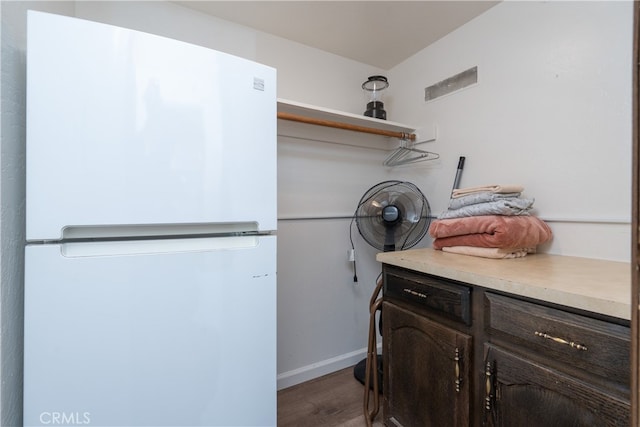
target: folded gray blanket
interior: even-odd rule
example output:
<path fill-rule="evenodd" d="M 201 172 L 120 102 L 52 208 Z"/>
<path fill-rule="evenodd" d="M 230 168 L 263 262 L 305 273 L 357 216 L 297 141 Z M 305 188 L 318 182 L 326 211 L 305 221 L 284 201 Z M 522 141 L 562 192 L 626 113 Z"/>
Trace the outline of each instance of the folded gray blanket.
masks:
<path fill-rule="evenodd" d="M 534 203 L 534 199 L 526 199 L 513 197 L 490 202 L 480 203 L 462 207 L 458 209 L 450 209 L 440 214 L 437 219 L 461 218 L 466 217 L 492 215 L 517 216 L 527 216 Z"/>
<path fill-rule="evenodd" d="M 507 198 L 516 198 L 520 197 L 521 193 L 496 193 L 488 191 L 483 192 L 473 193 L 467 195 L 456 198 L 451 198 L 449 204 L 448 209 L 459 209 L 466 206 L 482 203 L 496 201 Z"/>

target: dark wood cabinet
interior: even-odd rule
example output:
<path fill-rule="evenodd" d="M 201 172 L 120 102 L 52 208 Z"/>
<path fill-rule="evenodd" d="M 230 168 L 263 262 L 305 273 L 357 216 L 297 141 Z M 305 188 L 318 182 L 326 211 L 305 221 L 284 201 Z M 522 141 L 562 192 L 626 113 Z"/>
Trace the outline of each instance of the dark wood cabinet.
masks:
<path fill-rule="evenodd" d="M 629 371 L 630 361 L 630 329 L 627 321 L 520 297 L 385 264 L 383 269 L 385 282 L 383 311 L 384 415 L 385 425 L 410 427 L 447 426 L 555 427 L 628 426 L 631 420 Z"/>
<path fill-rule="evenodd" d="M 387 425 L 396 426 L 469 426 L 470 376 L 470 354 L 472 340 L 470 336 L 439 324 L 415 313 L 386 301 L 383 305 L 384 363 L 384 417 Z"/>
<path fill-rule="evenodd" d="M 425 427 L 472 426 L 471 401 L 473 394 L 473 340 L 471 336 L 471 288 L 459 283 L 395 268 L 385 268 L 383 316 L 383 350 L 384 372 L 383 413 L 386 426 Z"/>
<path fill-rule="evenodd" d="M 630 421 L 629 393 L 630 331 L 626 326 L 507 296 L 484 292 L 484 318 L 486 335 L 484 348 L 485 360 L 485 408 L 484 421 L 486 426 L 573 426 L 577 427 L 600 426 L 628 426 Z"/>
<path fill-rule="evenodd" d="M 524 356 L 520 356 L 491 345 L 486 345 L 485 392 L 484 425 L 506 427 L 514 426 L 525 427 L 584 427 L 629 426 L 629 401 L 596 386 L 534 361 Z"/>

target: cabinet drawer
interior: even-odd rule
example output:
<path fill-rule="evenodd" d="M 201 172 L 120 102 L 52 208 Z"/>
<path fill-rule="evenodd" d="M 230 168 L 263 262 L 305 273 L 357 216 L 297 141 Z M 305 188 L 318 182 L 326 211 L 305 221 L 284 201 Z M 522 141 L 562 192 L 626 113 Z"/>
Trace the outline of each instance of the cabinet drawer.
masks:
<path fill-rule="evenodd" d="M 486 329 L 490 336 L 498 337 L 507 335 L 511 341 L 533 352 L 535 356 L 548 358 L 555 363 L 563 363 L 571 369 L 578 368 L 590 374 L 598 375 L 627 387 L 629 386 L 630 346 L 630 329 L 624 326 L 571 313 L 552 308 L 499 295 L 485 293 Z"/>
<path fill-rule="evenodd" d="M 470 287 L 453 282 L 426 275 L 413 274 L 408 272 L 387 269 L 384 276 L 384 296 L 403 300 L 415 306 L 429 310 L 469 325 L 471 324 L 470 305 Z"/>

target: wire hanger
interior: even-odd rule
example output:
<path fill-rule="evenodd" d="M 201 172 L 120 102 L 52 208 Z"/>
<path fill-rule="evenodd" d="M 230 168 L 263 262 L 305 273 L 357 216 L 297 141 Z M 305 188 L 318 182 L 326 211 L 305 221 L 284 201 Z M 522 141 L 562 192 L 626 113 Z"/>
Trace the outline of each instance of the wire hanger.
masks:
<path fill-rule="evenodd" d="M 433 140 L 422 141 L 415 143 L 407 139 L 401 139 L 399 147 L 397 148 L 384 160 L 383 165 L 390 167 L 397 166 L 431 160 L 435 160 L 439 158 L 439 154 L 419 149 L 415 147 L 416 145 L 431 141 Z"/>

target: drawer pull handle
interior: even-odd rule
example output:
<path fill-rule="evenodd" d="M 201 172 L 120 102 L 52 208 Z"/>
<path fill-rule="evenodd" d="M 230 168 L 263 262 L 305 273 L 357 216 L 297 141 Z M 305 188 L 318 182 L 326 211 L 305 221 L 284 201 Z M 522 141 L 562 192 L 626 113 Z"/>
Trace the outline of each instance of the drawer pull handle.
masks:
<path fill-rule="evenodd" d="M 490 412 L 493 397 L 492 392 L 492 380 L 491 363 L 487 360 L 485 367 L 485 410 Z"/>
<path fill-rule="evenodd" d="M 405 288 L 404 287 L 403 292 L 410 294 L 410 295 L 419 297 L 425 299 L 429 296 L 428 295 L 414 290 L 409 288 Z"/>
<path fill-rule="evenodd" d="M 572 341 L 557 337 L 552 336 L 546 333 L 535 331 L 535 335 L 543 338 L 551 340 L 557 343 L 567 345 L 573 348 L 578 350 L 587 351 L 588 349 L 586 346 Z"/>
<path fill-rule="evenodd" d="M 462 380 L 460 372 L 460 357 L 459 350 L 456 346 L 455 350 L 455 354 L 454 358 L 455 362 L 455 390 L 456 392 L 460 392 L 460 391 Z"/>

